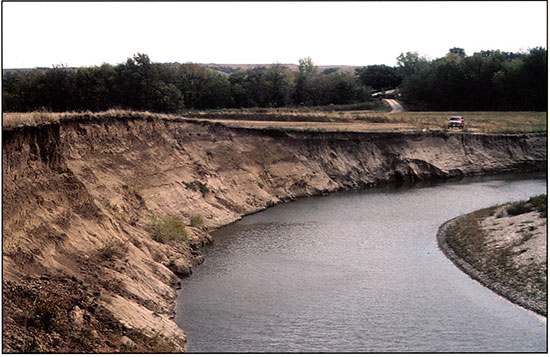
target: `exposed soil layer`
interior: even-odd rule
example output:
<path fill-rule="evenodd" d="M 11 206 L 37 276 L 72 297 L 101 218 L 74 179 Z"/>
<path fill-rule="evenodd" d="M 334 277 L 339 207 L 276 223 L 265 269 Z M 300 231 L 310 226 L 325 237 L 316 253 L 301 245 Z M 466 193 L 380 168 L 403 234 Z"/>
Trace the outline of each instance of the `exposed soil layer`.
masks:
<path fill-rule="evenodd" d="M 199 248 L 211 241 L 209 231 L 280 202 L 300 197 L 397 181 L 408 181 L 523 170 L 540 170 L 546 167 L 546 134 L 499 135 L 437 132 L 401 133 L 351 133 L 232 128 L 219 124 L 147 117 L 111 118 L 107 116 L 63 120 L 49 125 L 3 129 L 3 352 L 39 351 L 43 352 L 156 351 L 183 351 L 186 337 L 173 321 L 176 292 L 181 278 L 191 274 L 192 268 L 204 260 Z M 169 216 L 179 217 L 188 225 L 193 215 L 203 215 L 204 225 L 197 227 L 187 226 L 188 238 L 181 241 L 156 239 L 151 227 L 152 218 Z"/>
<path fill-rule="evenodd" d="M 527 212 L 519 214 L 510 214 L 509 210 L 513 203 L 481 210 L 452 219 L 440 227 L 438 234 L 438 241 L 440 248 L 455 265 L 473 278 L 500 295 L 519 305 L 547 317 L 547 218 L 532 208 Z"/>

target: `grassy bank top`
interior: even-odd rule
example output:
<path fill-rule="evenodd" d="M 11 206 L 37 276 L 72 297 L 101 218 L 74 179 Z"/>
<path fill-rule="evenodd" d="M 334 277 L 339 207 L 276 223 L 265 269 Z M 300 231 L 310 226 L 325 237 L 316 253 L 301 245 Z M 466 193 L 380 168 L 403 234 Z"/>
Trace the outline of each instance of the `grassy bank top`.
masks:
<path fill-rule="evenodd" d="M 363 110 L 342 111 L 318 110 L 299 108 L 295 109 L 244 109 L 201 111 L 191 111 L 180 114 L 163 114 L 125 110 L 112 110 L 94 113 L 90 112 L 76 112 L 54 113 L 49 112 L 3 113 L 3 130 L 23 126 L 35 126 L 54 123 L 64 120 L 76 120 L 112 118 L 117 119 L 130 118 L 134 119 L 185 120 L 204 122 L 216 122 L 229 127 L 264 129 L 284 129 L 310 131 L 350 131 L 359 132 L 447 130 L 447 121 L 450 116 L 461 115 L 465 118 L 465 128 L 449 130 L 478 133 L 516 133 L 547 132 L 547 112 L 409 112 L 393 113 Z"/>

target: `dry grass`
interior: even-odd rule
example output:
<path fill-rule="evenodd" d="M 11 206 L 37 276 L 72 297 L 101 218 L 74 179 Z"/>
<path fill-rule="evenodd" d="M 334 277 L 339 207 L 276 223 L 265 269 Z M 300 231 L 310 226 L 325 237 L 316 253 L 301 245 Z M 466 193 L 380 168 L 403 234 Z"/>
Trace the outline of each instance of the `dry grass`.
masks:
<path fill-rule="evenodd" d="M 394 120 L 400 122 L 407 122 L 417 127 L 445 129 L 447 128 L 447 118 L 453 115 L 460 115 L 464 117 L 465 121 L 465 131 L 491 133 L 513 133 L 536 132 L 543 132 L 547 131 L 547 112 L 462 112 L 458 113 L 454 112 L 403 112 L 401 113 L 392 113 L 386 114 Z"/>
<path fill-rule="evenodd" d="M 138 112 L 127 110 L 112 110 L 96 113 L 87 112 L 79 113 L 53 113 L 43 112 L 21 113 L 3 113 L 3 129 L 7 129 L 22 126 L 33 126 L 56 123 L 62 120 L 96 119 L 107 118 L 114 119 L 133 118 L 179 120 L 206 122 L 215 122 L 231 127 L 239 127 L 263 129 L 282 129 L 316 131 L 406 131 L 447 130 L 447 118 L 453 115 L 462 115 L 466 120 L 465 132 L 497 133 L 547 132 L 547 112 L 409 112 L 393 113 L 363 110 L 335 111 L 317 111 L 306 108 L 288 109 L 281 109 L 240 109 L 190 112 L 185 115 L 160 114 L 147 112 Z M 455 131 L 460 129 L 451 129 Z"/>
<path fill-rule="evenodd" d="M 387 131 L 411 131 L 416 130 L 414 126 L 404 123 L 376 123 L 354 122 L 289 122 L 267 121 L 226 120 L 212 119 L 195 119 L 196 122 L 213 122 L 221 124 L 228 127 L 237 128 L 246 128 L 270 130 L 301 131 L 337 132 L 364 132 Z"/>
<path fill-rule="evenodd" d="M 547 132 L 547 112 L 464 112 L 460 113 L 452 112 L 408 112 L 394 113 L 370 111 L 343 111 L 331 112 L 321 111 L 317 112 L 313 111 L 308 112 L 274 109 L 261 115 L 272 115 L 274 119 L 278 116 L 282 119 L 268 121 L 264 120 L 244 120 L 259 117 L 252 112 L 242 111 L 239 119 L 238 111 L 218 111 L 214 113 L 205 112 L 193 113 L 200 120 L 210 120 L 232 127 L 265 128 L 285 128 L 306 130 L 337 131 L 435 131 L 447 130 L 447 121 L 450 116 L 461 115 L 465 118 L 466 125 L 463 131 L 468 132 L 493 133 L 514 133 Z M 303 120 L 304 115 L 307 115 L 307 120 Z M 452 131 L 462 131 L 459 129 L 452 129 Z"/>
<path fill-rule="evenodd" d="M 186 226 L 180 218 L 175 216 L 164 216 L 159 218 L 155 214 L 151 219 L 150 227 L 152 231 L 154 240 L 160 243 L 165 243 L 169 241 L 188 241 L 188 234 L 186 228 Z"/>
<path fill-rule="evenodd" d="M 46 125 L 54 123 L 59 123 L 60 121 L 111 118 L 112 119 L 137 118 L 152 119 L 169 119 L 181 117 L 176 115 L 152 113 L 150 112 L 141 112 L 128 110 L 114 109 L 102 112 L 69 112 L 57 113 L 41 111 L 37 112 L 21 113 L 3 113 L 2 123 L 3 129 L 7 129 L 25 126 L 35 126 Z"/>

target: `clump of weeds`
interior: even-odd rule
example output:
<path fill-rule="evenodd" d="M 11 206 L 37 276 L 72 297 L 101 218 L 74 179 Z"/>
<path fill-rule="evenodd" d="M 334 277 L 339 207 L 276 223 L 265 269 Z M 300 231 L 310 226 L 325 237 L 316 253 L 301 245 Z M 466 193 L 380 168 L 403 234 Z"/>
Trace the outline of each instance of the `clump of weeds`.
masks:
<path fill-rule="evenodd" d="M 519 202 L 512 204 L 509 208 L 508 206 L 507 212 L 509 215 L 514 216 L 520 215 L 531 211 L 531 208 L 525 203 L 527 202 Z"/>
<path fill-rule="evenodd" d="M 197 228 L 201 228 L 204 224 L 204 217 L 201 213 L 193 215 L 190 218 L 190 226 Z"/>
<path fill-rule="evenodd" d="M 107 280 L 106 280 L 102 282 L 102 286 L 107 290 L 115 293 L 119 293 L 123 290 L 124 284 L 122 280 L 115 278 Z"/>
<path fill-rule="evenodd" d="M 150 227 L 153 233 L 153 239 L 158 242 L 163 243 L 170 241 L 188 241 L 188 234 L 186 228 L 186 226 L 183 222 L 179 217 L 168 215 L 170 216 L 159 217 L 154 215 L 151 219 Z"/>
<path fill-rule="evenodd" d="M 547 217 L 547 195 L 543 194 L 545 195 L 540 195 L 535 197 L 531 197 L 528 201 L 517 202 L 512 204 L 508 207 L 507 212 L 509 215 L 514 216 L 530 212 L 535 210 L 539 212 L 542 217 Z"/>
<path fill-rule="evenodd" d="M 106 243 L 99 249 L 100 254 L 102 258 L 110 260 L 111 259 L 119 258 L 123 257 L 127 250 L 120 242 L 117 242 L 113 240 Z"/>
<path fill-rule="evenodd" d="M 533 197 L 528 201 L 533 204 L 536 210 L 540 213 L 542 217 L 547 217 L 547 196 L 548 195 L 545 194 L 534 197 Z"/>
<path fill-rule="evenodd" d="M 41 328 L 45 331 L 49 333 L 55 329 L 57 325 L 57 319 L 59 312 L 59 303 L 55 297 L 51 296 L 46 296 L 38 295 L 34 301 L 33 306 L 31 320 L 34 325 Z"/>
<path fill-rule="evenodd" d="M 198 180 L 195 180 L 189 183 L 183 183 L 187 186 L 186 187 L 194 191 L 200 191 L 202 194 L 204 196 L 210 192 L 210 190 L 207 186 L 207 185 L 203 183 Z"/>

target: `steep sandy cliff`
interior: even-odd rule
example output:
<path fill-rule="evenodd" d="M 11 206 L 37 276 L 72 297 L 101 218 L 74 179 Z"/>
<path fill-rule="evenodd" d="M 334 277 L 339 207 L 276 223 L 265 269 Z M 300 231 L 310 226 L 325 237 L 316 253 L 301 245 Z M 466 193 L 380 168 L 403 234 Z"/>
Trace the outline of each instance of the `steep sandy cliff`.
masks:
<path fill-rule="evenodd" d="M 434 132 L 404 133 L 352 133 L 238 129 L 205 123 L 145 118 L 62 120 L 58 123 L 39 127 L 22 127 L 3 131 L 3 221 L 4 351 L 44 351 L 67 352 L 92 351 L 176 351 L 184 349 L 185 335 L 171 319 L 180 277 L 190 274 L 192 267 L 203 261 L 199 248 L 210 241 L 209 230 L 234 221 L 246 214 L 298 197 L 395 181 L 405 181 L 509 171 L 536 170 L 546 167 L 546 134 L 500 135 Z M 189 240 L 160 242 L 154 239 L 150 228 L 153 217 L 176 216 L 188 223 L 192 215 L 204 215 L 204 227 L 187 227 Z"/>

